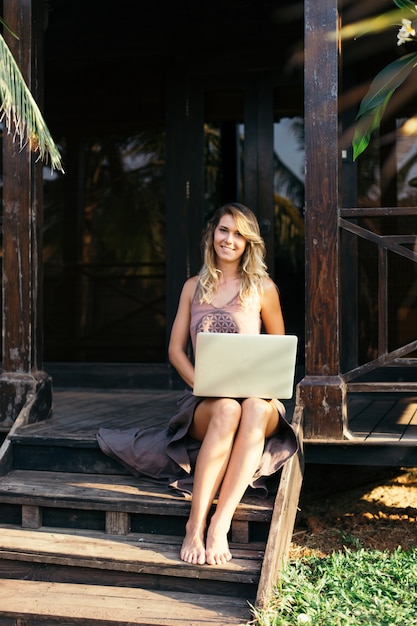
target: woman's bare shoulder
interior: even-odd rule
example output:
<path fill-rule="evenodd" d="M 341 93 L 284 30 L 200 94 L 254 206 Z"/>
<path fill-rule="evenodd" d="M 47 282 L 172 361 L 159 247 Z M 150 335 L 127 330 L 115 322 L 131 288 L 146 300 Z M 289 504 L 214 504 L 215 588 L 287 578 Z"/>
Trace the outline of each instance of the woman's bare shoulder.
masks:
<path fill-rule="evenodd" d="M 265 280 L 263 292 L 261 300 L 261 316 L 266 332 L 270 334 L 285 334 L 285 328 L 278 289 L 276 285 L 272 279 L 269 278 Z"/>
<path fill-rule="evenodd" d="M 183 295 L 190 298 L 190 301 L 194 295 L 195 292 L 197 287 L 199 278 L 197 274 L 196 276 L 191 277 L 184 283 L 182 291 Z"/>
<path fill-rule="evenodd" d="M 268 307 L 275 307 L 280 306 L 280 297 L 279 290 L 276 284 L 270 277 L 266 277 L 263 281 L 262 288 L 263 286 L 263 290 L 261 298 L 261 308 Z"/>
<path fill-rule="evenodd" d="M 278 287 L 277 286 L 275 282 L 268 276 L 263 279 L 262 286 L 264 293 L 268 294 L 269 293 L 279 293 Z"/>

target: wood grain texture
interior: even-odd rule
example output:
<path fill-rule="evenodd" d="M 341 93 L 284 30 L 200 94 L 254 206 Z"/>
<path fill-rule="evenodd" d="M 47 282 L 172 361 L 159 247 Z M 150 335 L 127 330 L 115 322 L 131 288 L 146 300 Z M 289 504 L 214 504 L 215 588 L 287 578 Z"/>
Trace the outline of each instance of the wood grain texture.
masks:
<path fill-rule="evenodd" d="M 63 625 L 87 624 L 97 626 L 111 625 L 148 626 L 219 626 L 237 625 L 246 622 L 250 617 L 249 607 L 244 600 L 236 598 L 225 598 L 221 595 L 208 597 L 199 595 L 114 587 L 110 587 L 11 580 L 2 582 L 0 589 L 0 615 L 6 618 L 12 617 L 18 621 L 9 623 L 30 625 L 34 624 Z"/>

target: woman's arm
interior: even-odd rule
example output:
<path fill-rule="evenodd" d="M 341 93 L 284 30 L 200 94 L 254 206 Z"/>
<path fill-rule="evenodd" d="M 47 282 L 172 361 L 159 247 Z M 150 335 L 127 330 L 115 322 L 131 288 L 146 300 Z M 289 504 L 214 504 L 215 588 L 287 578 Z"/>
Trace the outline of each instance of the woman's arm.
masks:
<path fill-rule="evenodd" d="M 285 328 L 278 290 L 274 282 L 269 278 L 264 281 L 263 290 L 263 294 L 261 300 L 261 317 L 266 333 L 271 334 L 285 334 Z"/>
<path fill-rule="evenodd" d="M 172 327 L 168 351 L 169 361 L 188 385 L 193 389 L 194 381 L 194 368 L 187 354 L 187 349 L 190 333 L 191 309 L 191 304 L 198 281 L 198 277 L 194 277 L 186 281 L 183 287 L 175 319 Z"/>

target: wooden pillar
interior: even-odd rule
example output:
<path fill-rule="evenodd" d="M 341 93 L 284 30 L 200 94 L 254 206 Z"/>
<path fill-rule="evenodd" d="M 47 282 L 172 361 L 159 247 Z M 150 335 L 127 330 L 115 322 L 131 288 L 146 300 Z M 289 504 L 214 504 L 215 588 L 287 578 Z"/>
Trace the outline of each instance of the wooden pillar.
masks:
<path fill-rule="evenodd" d="M 305 126 L 306 162 L 306 375 L 298 388 L 298 400 L 304 408 L 304 439 L 342 438 L 345 415 L 346 387 L 340 375 L 339 336 L 339 255 L 338 200 L 338 41 L 336 35 L 338 31 L 338 0 L 305 0 Z"/>
<path fill-rule="evenodd" d="M 266 259 L 268 270 L 272 277 L 274 272 L 274 204 L 273 181 L 273 125 L 274 121 L 273 112 L 273 83 L 269 76 L 260 75 L 246 92 L 245 97 L 245 130 L 244 153 L 244 202 L 256 213 L 261 229 L 261 233 L 265 242 L 267 253 Z"/>
<path fill-rule="evenodd" d="M 13 143 L 13 133 L 4 136 L 3 175 L 3 274 L 2 279 L 3 301 L 3 371 L 0 378 L 0 420 L 6 424 L 14 421 L 25 402 L 28 394 L 37 391 L 40 387 L 50 389 L 50 380 L 42 371 L 42 165 L 37 160 L 37 155 L 32 153 L 28 143 L 22 149 L 17 138 Z M 5 38 L 35 99 L 40 102 L 42 75 L 41 69 L 44 14 L 43 0 L 9 0 L 3 4 L 3 18 L 19 39 L 14 38 L 5 31 Z"/>
<path fill-rule="evenodd" d="M 85 199 L 86 155 L 85 140 L 76 135 L 68 133 L 66 144 L 66 173 L 64 178 L 65 192 L 64 217 L 63 260 L 63 271 L 61 279 L 65 286 L 65 301 L 67 334 L 70 339 L 66 343 L 64 360 L 73 361 L 81 360 L 82 310 L 84 301 L 83 294 L 82 275 L 79 266 L 83 259 L 83 238 Z"/>
<path fill-rule="evenodd" d="M 178 58 L 169 74 L 167 85 L 166 120 L 166 222 L 167 336 L 168 341 L 178 304 L 180 293 L 185 280 L 199 271 L 202 262 L 200 245 L 204 219 L 204 97 L 199 80 L 189 80 L 184 59 Z M 172 384 L 179 382 L 179 375 L 172 369 Z"/>
<path fill-rule="evenodd" d="M 343 314 L 340 320 L 340 357 L 341 371 L 345 372 L 355 368 L 359 365 L 359 346 L 358 339 L 360 335 L 359 326 L 359 237 L 341 228 L 340 235 L 340 262 L 341 290 L 340 298 L 343 303 Z M 341 171 L 340 175 L 341 187 L 341 208 L 353 208 L 358 206 L 358 178 L 357 163 L 353 161 L 353 150 L 350 143 L 346 143 L 340 146 L 341 154 Z M 342 136 L 354 126 L 357 110 L 356 106 L 351 106 L 341 111 Z M 358 82 L 356 71 L 350 66 L 343 68 L 343 93 L 348 93 Z"/>

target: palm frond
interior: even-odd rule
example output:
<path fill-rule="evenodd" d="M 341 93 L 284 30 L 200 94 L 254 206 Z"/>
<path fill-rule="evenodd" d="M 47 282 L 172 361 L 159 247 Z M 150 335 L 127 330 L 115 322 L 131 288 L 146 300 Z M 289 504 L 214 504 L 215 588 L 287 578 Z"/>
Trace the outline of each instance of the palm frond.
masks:
<path fill-rule="evenodd" d="M 393 0 L 396 5 L 397 6 L 402 9 L 410 9 L 410 10 L 415 12 L 415 4 L 414 0 Z"/>
<path fill-rule="evenodd" d="M 404 7 L 392 10 L 377 16 L 363 19 L 343 26 L 338 33 L 333 33 L 328 37 L 335 40 L 339 35 L 342 40 L 354 39 L 370 33 L 376 33 L 384 31 L 396 25 L 400 25 L 403 18 L 415 19 L 416 15 L 416 11 L 414 3 L 409 4 L 404 2 Z"/>
<path fill-rule="evenodd" d="M 63 171 L 60 153 L 52 138 L 38 106 L 25 82 L 20 70 L 11 52 L 2 36 L 0 34 L 0 121 L 4 120 L 8 132 L 13 134 L 14 139 L 18 137 L 21 148 L 28 144 L 31 150 L 39 155 L 39 159 L 50 165 L 52 169 Z"/>
<path fill-rule="evenodd" d="M 19 38 L 3 19 L 0 15 L 0 23 L 14 38 L 18 40 Z"/>

